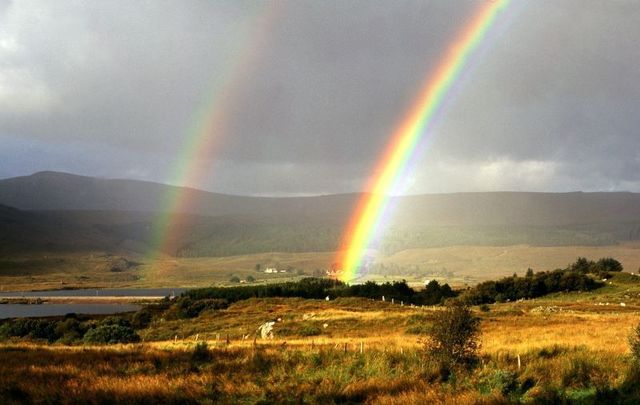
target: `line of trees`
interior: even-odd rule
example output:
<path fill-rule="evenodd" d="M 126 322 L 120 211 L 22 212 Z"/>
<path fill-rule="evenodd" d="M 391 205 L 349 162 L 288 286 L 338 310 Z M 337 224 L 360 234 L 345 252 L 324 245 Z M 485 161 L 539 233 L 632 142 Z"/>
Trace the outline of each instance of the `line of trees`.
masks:
<path fill-rule="evenodd" d="M 604 285 L 595 278 L 602 278 L 611 277 L 613 273 L 623 271 L 621 263 L 612 258 L 603 258 L 595 262 L 579 256 L 576 261 L 565 268 L 552 271 L 535 273 L 530 268 L 527 272 L 525 277 L 507 277 L 500 280 L 483 282 L 466 291 L 463 298 L 465 302 L 471 305 L 476 305 L 535 298 L 557 292 L 580 291 L 590 291 Z"/>
<path fill-rule="evenodd" d="M 230 303 L 250 298 L 283 297 L 295 297 L 311 299 L 323 299 L 328 296 L 333 298 L 342 297 L 361 297 L 379 299 L 383 296 L 389 300 L 393 299 L 419 305 L 436 305 L 441 303 L 446 299 L 457 295 L 448 284 L 440 285 L 437 281 L 433 281 L 423 290 L 417 291 L 412 288 L 404 281 L 388 282 L 380 284 L 371 281 L 357 285 L 348 285 L 338 280 L 317 278 L 306 278 L 299 281 L 262 285 L 230 287 L 218 287 L 190 290 L 184 293 L 182 297 L 187 297 L 192 300 L 215 299 L 223 299 Z"/>

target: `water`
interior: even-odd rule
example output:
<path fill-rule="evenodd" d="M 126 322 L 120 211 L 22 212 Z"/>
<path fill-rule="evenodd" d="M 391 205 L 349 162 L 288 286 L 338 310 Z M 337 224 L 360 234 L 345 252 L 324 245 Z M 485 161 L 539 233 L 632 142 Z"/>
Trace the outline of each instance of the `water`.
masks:
<path fill-rule="evenodd" d="M 14 292 L 0 292 L 0 298 L 15 297 L 89 297 L 93 296 L 108 297 L 120 297 L 124 296 L 135 297 L 161 297 L 175 295 L 179 295 L 189 289 L 185 288 L 141 288 L 139 289 L 78 289 L 60 290 L 38 291 Z"/>
<path fill-rule="evenodd" d="M 47 303 L 45 304 L 0 304 L 0 318 L 60 316 L 70 313 L 85 314 L 111 314 L 136 311 L 140 309 L 140 305 L 120 303 L 69 303 L 63 304 Z M 68 297 L 161 297 L 179 295 L 189 289 L 183 288 L 142 288 L 140 289 L 84 289 L 17 292 L 0 292 L 0 298 L 9 298 L 24 297 L 29 298 Z"/>
<path fill-rule="evenodd" d="M 139 310 L 142 306 L 133 304 L 42 304 L 38 305 L 34 304 L 0 304 L 0 319 L 7 318 L 26 317 L 62 316 L 69 313 L 86 314 L 113 314 L 125 312 L 130 312 Z"/>

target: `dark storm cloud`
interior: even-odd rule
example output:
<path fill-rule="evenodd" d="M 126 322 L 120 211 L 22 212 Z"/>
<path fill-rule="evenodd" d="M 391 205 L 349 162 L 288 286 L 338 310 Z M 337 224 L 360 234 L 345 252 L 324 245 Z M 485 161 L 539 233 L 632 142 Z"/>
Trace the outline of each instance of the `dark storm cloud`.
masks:
<path fill-rule="evenodd" d="M 219 140 L 205 188 L 243 194 L 310 194 L 361 190 L 391 133 L 452 40 L 482 1 L 404 1 L 178 2 L 0 2 L 0 177 L 51 169 L 111 177 L 131 177 L 167 182 L 199 108 L 211 98 L 226 111 L 226 130 Z M 479 59 L 406 180 L 408 192 L 430 192 L 507 189 L 535 190 L 624 189 L 640 191 L 640 115 L 635 111 L 640 103 L 640 83 L 637 79 L 640 4 L 632 1 L 557 1 L 513 2 L 520 11 Z M 233 98 L 216 98 L 231 68 L 242 70 L 241 82 L 232 85 Z M 263 14 L 270 16 L 263 30 L 254 28 Z M 236 66 L 243 59 L 248 66 Z"/>

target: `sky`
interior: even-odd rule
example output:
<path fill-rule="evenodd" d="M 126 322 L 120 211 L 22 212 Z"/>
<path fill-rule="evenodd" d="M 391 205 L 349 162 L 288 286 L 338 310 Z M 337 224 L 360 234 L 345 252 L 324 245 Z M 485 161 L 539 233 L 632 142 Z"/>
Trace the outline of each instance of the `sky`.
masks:
<path fill-rule="evenodd" d="M 390 137 L 449 46 L 484 0 L 181 1 L 14 1 L 0 0 L 0 178 L 28 175 L 38 171 L 51 170 L 109 178 L 127 178 L 181 184 L 175 173 L 183 162 L 185 145 L 204 108 L 206 115 L 220 114 L 225 122 L 214 135 L 215 146 L 199 166 L 206 168 L 197 183 L 184 185 L 230 194 L 289 196 L 363 191 Z M 640 191 L 640 41 L 640 2 L 632 0 L 512 0 L 508 16 L 459 84 L 439 122 L 416 155 L 402 192 L 409 194 L 472 191 Z"/>

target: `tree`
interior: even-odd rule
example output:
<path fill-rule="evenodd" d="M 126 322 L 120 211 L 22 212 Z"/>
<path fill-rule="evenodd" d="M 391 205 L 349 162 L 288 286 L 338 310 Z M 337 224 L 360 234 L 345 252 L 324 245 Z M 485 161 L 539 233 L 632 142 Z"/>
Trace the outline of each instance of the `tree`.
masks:
<path fill-rule="evenodd" d="M 458 301 L 455 301 L 447 306 L 434 323 L 429 334 L 430 339 L 427 343 L 427 349 L 432 358 L 439 362 L 441 366 L 447 369 L 463 365 L 472 365 L 477 359 L 478 340 L 480 332 L 479 327 L 480 321 L 478 317 L 474 316 L 469 307 Z"/>
<path fill-rule="evenodd" d="M 595 263 L 583 257 L 578 257 L 578 259 L 574 263 L 569 266 L 569 270 L 577 272 L 584 274 L 591 272 Z"/>
<path fill-rule="evenodd" d="M 232 276 L 229 281 L 233 283 L 239 283 L 240 281 L 239 277 L 237 276 Z"/>
<path fill-rule="evenodd" d="M 258 262 L 255 266 L 255 270 L 256 272 L 260 272 L 261 270 L 261 264 L 259 263 Z"/>
<path fill-rule="evenodd" d="M 599 270 L 607 272 L 622 272 L 623 268 L 622 264 L 614 258 L 609 257 L 607 258 L 600 258 L 596 264 Z"/>
<path fill-rule="evenodd" d="M 534 270 L 532 268 L 528 268 L 526 272 L 526 277 L 529 278 L 534 276 Z"/>
<path fill-rule="evenodd" d="M 250 275 L 246 277 L 246 281 L 251 283 L 252 282 L 256 281 L 254 280 L 256 279 L 252 276 Z"/>

